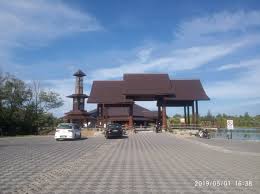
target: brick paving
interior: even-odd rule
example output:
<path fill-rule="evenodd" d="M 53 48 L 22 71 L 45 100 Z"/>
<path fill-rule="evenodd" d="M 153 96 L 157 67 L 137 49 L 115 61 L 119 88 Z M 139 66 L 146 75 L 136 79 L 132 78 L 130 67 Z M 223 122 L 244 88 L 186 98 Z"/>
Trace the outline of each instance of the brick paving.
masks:
<path fill-rule="evenodd" d="M 0 193 L 120 193 L 260 193 L 260 157 L 259 153 L 253 154 L 250 152 L 228 151 L 224 148 L 220 147 L 205 146 L 205 144 L 196 140 L 178 138 L 171 134 L 166 133 L 140 132 L 121 139 L 112 139 L 106 140 L 103 136 L 74 141 L 65 141 L 57 142 L 51 137 L 32 137 L 0 138 Z M 235 186 L 235 180 L 240 181 L 252 181 L 253 186 Z M 230 181 L 231 186 L 215 186 L 213 181 Z M 210 186 L 203 185 L 199 186 L 202 180 L 211 182 Z M 259 143 L 255 143 L 254 146 L 259 147 Z"/>
<path fill-rule="evenodd" d="M 225 148 L 226 149 L 234 151 L 244 152 L 248 152 L 259 153 L 260 155 L 260 143 L 259 141 L 249 140 L 245 141 L 245 140 L 224 139 L 218 138 L 213 138 L 209 140 L 208 139 L 200 138 L 195 138 L 194 140 L 208 144 L 215 146 L 220 146 Z"/>

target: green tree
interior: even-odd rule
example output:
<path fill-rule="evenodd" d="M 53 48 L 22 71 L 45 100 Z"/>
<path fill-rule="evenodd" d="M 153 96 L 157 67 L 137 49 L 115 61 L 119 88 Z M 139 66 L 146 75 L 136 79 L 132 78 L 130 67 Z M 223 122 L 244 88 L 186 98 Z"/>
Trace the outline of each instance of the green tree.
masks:
<path fill-rule="evenodd" d="M 31 123 L 38 133 L 39 127 L 48 124 L 50 125 L 53 122 L 46 122 L 51 120 L 46 120 L 46 117 L 51 118 L 53 118 L 53 116 L 48 115 L 48 111 L 52 109 L 58 108 L 63 105 L 63 101 L 60 96 L 60 95 L 54 92 L 50 91 L 44 91 L 41 87 L 41 85 L 39 81 L 33 81 L 30 87 L 30 89 L 32 92 L 32 97 L 30 103 L 31 101 L 28 111 L 32 111 L 33 115 Z"/>
<path fill-rule="evenodd" d="M 0 80 L 0 128 L 4 129 L 6 134 L 10 135 L 21 134 L 30 134 L 38 132 L 39 126 L 49 126 L 54 124 L 56 118 L 52 115 L 47 112 L 52 109 L 57 108 L 63 105 L 63 102 L 61 98 L 57 93 L 50 91 L 45 91 L 40 88 L 40 84 L 34 86 L 36 87 L 31 87 L 23 81 L 16 78 L 12 76 L 7 75 L 3 76 L 1 73 Z"/>
<path fill-rule="evenodd" d="M 9 76 L 8 75 L 5 79 L 4 83 L 2 84 L 1 101 L 1 125 L 7 126 L 7 130 L 8 129 L 10 134 L 15 134 L 17 130 L 21 130 L 21 124 L 24 116 L 23 112 L 25 108 L 26 103 L 30 97 L 31 95 L 30 91 L 26 86 L 24 82 L 13 77 Z"/>

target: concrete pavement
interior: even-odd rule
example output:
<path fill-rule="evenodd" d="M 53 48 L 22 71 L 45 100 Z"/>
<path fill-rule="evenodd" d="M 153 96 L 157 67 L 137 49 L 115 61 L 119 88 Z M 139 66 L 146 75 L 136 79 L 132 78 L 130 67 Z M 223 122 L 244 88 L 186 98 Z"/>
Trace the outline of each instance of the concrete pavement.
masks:
<path fill-rule="evenodd" d="M 242 149 L 243 155 L 238 149 L 234 150 L 230 149 L 223 144 L 214 144 L 207 143 L 215 141 L 202 142 L 195 139 L 187 139 L 179 138 L 167 133 L 140 132 L 121 139 L 106 139 L 102 136 L 74 141 L 65 141 L 57 142 L 51 137 L 26 137 L 0 138 L 0 193 L 114 193 L 260 193 L 260 157 L 256 151 L 259 147 L 259 142 L 249 146 L 254 147 L 252 154 L 246 154 Z"/>

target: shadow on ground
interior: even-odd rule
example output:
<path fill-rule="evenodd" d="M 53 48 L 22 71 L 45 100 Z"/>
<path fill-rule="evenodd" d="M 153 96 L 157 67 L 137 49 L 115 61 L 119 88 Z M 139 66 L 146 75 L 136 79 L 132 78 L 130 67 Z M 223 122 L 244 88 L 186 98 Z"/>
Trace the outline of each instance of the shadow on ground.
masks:
<path fill-rule="evenodd" d="M 129 137 L 127 136 L 124 136 L 120 137 L 110 137 L 107 139 L 127 139 Z"/>
<path fill-rule="evenodd" d="M 81 141 L 89 139 L 86 137 L 82 137 L 79 139 L 68 139 L 56 140 L 59 141 Z"/>

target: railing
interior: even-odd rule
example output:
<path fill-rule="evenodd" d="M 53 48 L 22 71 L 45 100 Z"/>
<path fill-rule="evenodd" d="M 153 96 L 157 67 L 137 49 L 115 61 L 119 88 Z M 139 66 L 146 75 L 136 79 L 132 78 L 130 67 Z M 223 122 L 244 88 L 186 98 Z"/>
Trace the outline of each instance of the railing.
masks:
<path fill-rule="evenodd" d="M 168 128 L 171 129 L 176 129 L 191 130 L 196 130 L 205 129 L 211 130 L 215 130 L 219 129 L 215 126 L 205 126 L 198 124 L 175 124 L 173 125 L 169 125 Z"/>
<path fill-rule="evenodd" d="M 134 129 L 137 131 L 154 131 L 155 127 L 153 126 L 134 126 Z"/>

